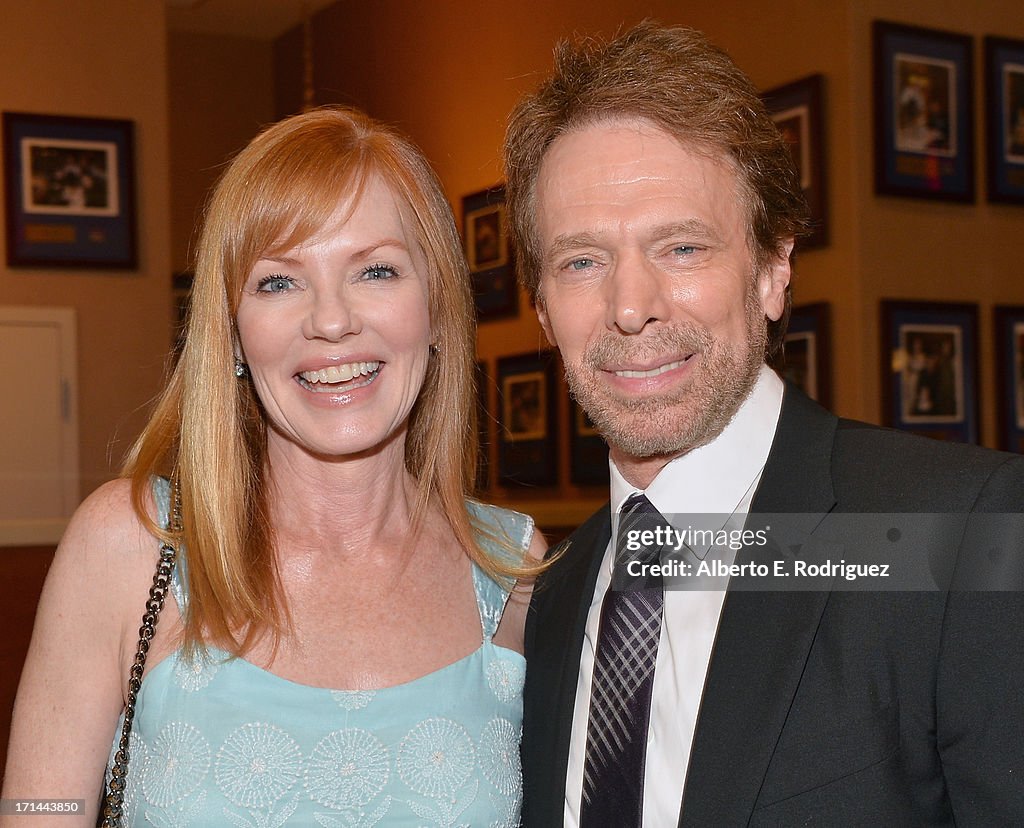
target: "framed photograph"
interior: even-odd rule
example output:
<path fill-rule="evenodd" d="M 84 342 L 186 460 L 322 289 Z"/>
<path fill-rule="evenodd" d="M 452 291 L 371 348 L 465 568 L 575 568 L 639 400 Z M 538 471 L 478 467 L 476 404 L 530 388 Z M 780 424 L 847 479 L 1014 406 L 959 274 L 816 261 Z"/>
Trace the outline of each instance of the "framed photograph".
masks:
<path fill-rule="evenodd" d="M 596 485 L 607 487 L 609 482 L 608 446 L 603 439 L 586 413 L 570 395 L 569 400 L 570 432 L 570 482 L 582 486 Z"/>
<path fill-rule="evenodd" d="M 828 409 L 832 403 L 831 355 L 831 320 L 830 305 L 826 302 L 793 306 L 784 341 L 783 351 L 771 361 L 771 366 L 785 379 L 795 384 L 809 396 Z"/>
<path fill-rule="evenodd" d="M 554 485 L 557 481 L 557 406 L 554 358 L 552 351 L 499 358 L 497 365 L 498 407 L 498 479 L 505 486 L 533 485 Z"/>
<path fill-rule="evenodd" d="M 498 185 L 463 197 L 463 233 L 467 259 L 472 279 L 477 316 L 480 321 L 516 316 L 518 312 L 518 292 L 507 229 L 504 186 Z"/>
<path fill-rule="evenodd" d="M 810 209 L 812 228 L 811 234 L 799 241 L 799 249 L 809 249 L 826 246 L 829 239 L 827 213 L 827 183 L 824 128 L 824 77 L 816 74 L 764 92 L 763 97 L 770 114 L 790 148 L 800 177 L 802 187 Z"/>
<path fill-rule="evenodd" d="M 972 95 L 973 44 L 970 36 L 874 20 L 873 32 L 875 127 L 875 191 L 879 194 L 968 202 L 974 202 Z"/>
<path fill-rule="evenodd" d="M 1024 204 L 1024 41 L 987 36 L 984 40 L 987 142 L 987 199 L 992 202 Z"/>
<path fill-rule="evenodd" d="M 883 342 L 882 363 L 884 418 L 887 425 L 937 438 L 974 443 L 978 441 L 977 337 L 978 321 L 977 305 L 948 303 L 882 300 L 881 308 Z"/>
<path fill-rule="evenodd" d="M 127 120 L 73 117 L 3 112 L 3 130 L 7 263 L 12 266 L 134 269 L 137 265 L 134 178 L 134 124 Z"/>
<path fill-rule="evenodd" d="M 995 306 L 994 313 L 996 347 L 997 391 L 999 410 L 998 417 L 1000 448 L 1019 453 L 1024 453 L 1024 306 Z"/>

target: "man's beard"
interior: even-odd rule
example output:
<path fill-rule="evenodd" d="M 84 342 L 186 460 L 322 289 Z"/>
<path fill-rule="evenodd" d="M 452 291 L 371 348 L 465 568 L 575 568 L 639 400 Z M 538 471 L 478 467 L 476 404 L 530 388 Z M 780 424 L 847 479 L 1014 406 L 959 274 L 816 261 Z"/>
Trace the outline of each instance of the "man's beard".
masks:
<path fill-rule="evenodd" d="M 564 365 L 571 393 L 609 444 L 632 457 L 676 456 L 711 441 L 725 428 L 752 389 L 764 360 L 766 337 L 765 317 L 752 287 L 748 290 L 745 305 L 746 327 L 745 350 L 717 341 L 706 328 L 691 323 L 658 329 L 640 338 L 609 333 L 588 348 L 577 363 Z M 683 355 L 692 353 L 699 362 L 685 384 L 667 392 L 631 397 L 619 396 L 600 379 L 601 365 L 635 362 L 643 363 L 662 355 Z"/>

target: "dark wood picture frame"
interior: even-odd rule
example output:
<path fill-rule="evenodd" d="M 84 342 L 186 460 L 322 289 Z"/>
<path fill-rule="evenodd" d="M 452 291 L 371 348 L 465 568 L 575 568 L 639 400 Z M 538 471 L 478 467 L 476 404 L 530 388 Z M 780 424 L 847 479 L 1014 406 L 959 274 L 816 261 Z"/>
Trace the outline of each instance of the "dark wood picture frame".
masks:
<path fill-rule="evenodd" d="M 763 92 L 762 96 L 771 116 L 791 148 L 810 211 L 811 233 L 798 241 L 798 250 L 805 250 L 823 247 L 829 243 L 827 170 L 824 105 L 825 95 L 825 82 L 823 74 L 815 74 Z"/>
<path fill-rule="evenodd" d="M 967 35 L 876 20 L 873 24 L 875 164 L 875 193 L 880 194 L 971 203 L 975 200 L 973 106 L 973 40 Z"/>
<path fill-rule="evenodd" d="M 818 302 L 794 306 L 791 313 L 782 352 L 771 361 L 771 366 L 784 378 L 794 383 L 810 397 L 829 409 L 832 404 L 832 377 L 831 310 L 828 302 Z"/>
<path fill-rule="evenodd" d="M 462 201 L 463 221 L 463 238 L 472 281 L 477 318 L 481 322 L 517 316 L 519 295 L 511 246 L 509 241 L 504 186 L 499 184 L 463 197 Z"/>
<path fill-rule="evenodd" d="M 932 437 L 977 444 L 979 437 L 978 368 L 978 305 L 969 303 L 882 300 L 880 307 L 882 342 L 881 366 L 883 399 L 883 420 L 887 425 Z"/>
<path fill-rule="evenodd" d="M 498 481 L 506 487 L 556 485 L 558 466 L 558 427 L 556 387 L 556 359 L 552 351 L 502 357 L 497 360 L 497 409 Z"/>
<path fill-rule="evenodd" d="M 988 36 L 984 40 L 985 89 L 986 93 L 986 196 L 988 201 L 997 203 L 1024 204 L 1024 40 L 1018 40 Z"/>
<path fill-rule="evenodd" d="M 5 193 L 7 264 L 12 267 L 122 269 L 136 269 L 137 257 L 134 163 L 134 124 L 131 120 L 8 112 L 2 114 Z"/>
<path fill-rule="evenodd" d="M 993 310 L 996 356 L 999 448 L 1024 454 L 1024 306 L 998 305 Z"/>

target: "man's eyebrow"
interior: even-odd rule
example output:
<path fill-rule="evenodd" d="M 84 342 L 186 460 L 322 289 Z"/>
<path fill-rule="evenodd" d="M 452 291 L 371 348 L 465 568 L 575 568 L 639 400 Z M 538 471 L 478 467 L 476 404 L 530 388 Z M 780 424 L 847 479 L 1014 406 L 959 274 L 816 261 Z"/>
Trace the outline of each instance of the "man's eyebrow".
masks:
<path fill-rule="evenodd" d="M 710 243 L 720 242 L 720 234 L 711 226 L 697 217 L 679 222 L 675 222 L 655 227 L 651 234 L 651 239 L 656 242 L 678 237 L 682 241 L 688 239 Z"/>
<path fill-rule="evenodd" d="M 594 247 L 600 245 L 599 238 L 596 234 L 587 232 L 580 233 L 561 234 L 555 237 L 544 252 L 544 259 L 549 262 L 553 259 L 570 251 L 585 247 Z"/>
<path fill-rule="evenodd" d="M 720 243 L 721 239 L 720 234 L 706 222 L 700 219 L 694 218 L 656 226 L 650 233 L 649 239 L 654 242 L 661 242 L 676 237 L 680 239 L 708 243 Z M 588 247 L 600 247 L 603 243 L 599 234 L 587 232 L 561 234 L 556 236 L 544 252 L 544 260 L 548 262 L 568 252 Z"/>

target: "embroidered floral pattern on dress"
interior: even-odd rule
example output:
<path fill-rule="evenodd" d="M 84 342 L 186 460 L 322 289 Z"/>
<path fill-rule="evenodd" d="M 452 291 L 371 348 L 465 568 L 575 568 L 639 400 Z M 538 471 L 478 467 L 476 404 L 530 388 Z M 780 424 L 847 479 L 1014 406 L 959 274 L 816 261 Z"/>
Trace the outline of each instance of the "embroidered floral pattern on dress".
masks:
<path fill-rule="evenodd" d="M 375 828 L 387 814 L 394 800 L 391 796 L 385 796 L 379 806 L 368 814 L 362 811 L 351 811 L 340 814 L 315 813 L 314 818 L 317 824 L 326 828 Z"/>
<path fill-rule="evenodd" d="M 521 730 L 505 718 L 494 718 L 487 724 L 481 736 L 478 752 L 479 762 L 485 778 L 500 792 L 506 796 L 511 796 L 521 785 L 521 765 L 519 749 Z"/>
<path fill-rule="evenodd" d="M 498 813 L 497 818 L 489 824 L 488 828 L 520 828 L 520 816 L 522 800 L 522 791 L 518 789 L 513 797 L 503 797 L 497 794 L 491 793 L 489 798 L 492 806 Z"/>
<path fill-rule="evenodd" d="M 450 797 L 465 784 L 474 768 L 475 762 L 473 741 L 465 728 L 450 719 L 435 718 L 421 721 L 408 733 L 399 746 L 397 769 L 403 781 L 415 792 L 431 798 Z"/>
<path fill-rule="evenodd" d="M 143 778 L 148 765 L 148 747 L 141 737 L 133 730 L 129 736 L 129 753 L 130 759 L 128 776 L 126 780 L 122 810 L 124 824 L 131 825 L 138 807 Z M 109 783 L 109 771 L 106 776 L 104 791 Z M 120 737 L 120 724 L 117 732 Z M 118 744 L 115 740 L 115 750 Z M 110 764 L 108 761 L 108 772 Z"/>
<path fill-rule="evenodd" d="M 196 797 L 190 797 L 168 808 L 161 810 L 145 809 L 145 818 L 147 823 L 158 828 L 185 828 L 189 826 L 201 824 L 201 815 L 205 806 L 207 791 L 201 790 Z"/>
<path fill-rule="evenodd" d="M 211 749 L 205 737 L 192 725 L 182 722 L 170 722 L 165 725 L 149 747 L 143 784 L 143 791 L 146 801 L 157 807 L 164 807 L 180 800 L 192 792 L 207 774 L 211 759 Z"/>
<path fill-rule="evenodd" d="M 305 776 L 305 786 L 311 798 L 320 804 L 337 809 L 358 808 L 367 804 L 382 792 L 390 775 L 390 758 L 386 746 L 370 732 L 362 729 L 353 728 L 331 732 L 317 744 L 308 760 Z"/>
<path fill-rule="evenodd" d="M 282 729 L 265 723 L 249 722 L 235 729 L 225 740 L 218 753 L 215 769 L 216 782 L 223 794 L 234 804 L 245 807 L 264 807 L 273 803 L 287 792 L 302 774 L 302 756 L 298 744 Z"/>
<path fill-rule="evenodd" d="M 190 660 L 182 657 L 176 658 L 173 674 L 178 686 L 189 692 L 195 692 L 207 686 L 212 680 L 222 665 L 210 659 L 196 656 Z"/>
<path fill-rule="evenodd" d="M 365 708 L 373 701 L 376 691 L 372 690 L 331 690 L 331 695 L 341 708 L 348 710 L 357 710 Z"/>
<path fill-rule="evenodd" d="M 499 701 L 508 704 L 513 703 L 522 694 L 525 678 L 525 671 L 522 665 L 508 659 L 500 658 L 489 663 L 486 669 L 486 675 L 489 688 Z"/>
<path fill-rule="evenodd" d="M 483 634 L 480 648 L 456 664 L 398 686 L 378 690 L 336 691 L 297 684 L 212 647 L 208 658 L 186 661 L 181 651 L 153 666 L 143 682 L 130 743 L 131 758 L 125 792 L 124 825 L 164 828 L 291 828 L 517 828 L 520 809 L 518 746 L 525 664 L 523 657 L 492 643 L 508 595 L 504 588 L 473 565 L 473 581 Z M 477 504 L 469 504 L 482 523 L 526 548 L 532 530 L 526 518 Z M 172 590 L 179 603 L 187 600 L 187 550 L 181 550 Z M 167 482 L 155 488 L 162 521 L 166 519 Z"/>
<path fill-rule="evenodd" d="M 299 803 L 300 792 L 296 791 L 291 797 L 278 806 L 269 808 L 265 811 L 250 809 L 247 816 L 235 812 L 227 808 L 223 808 L 223 817 L 238 828 L 280 828 L 288 824 Z"/>

